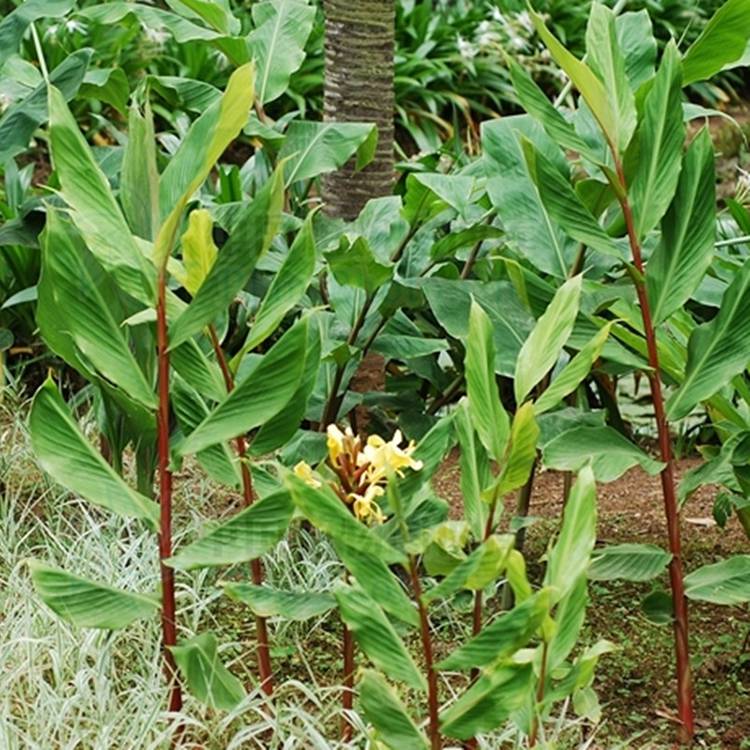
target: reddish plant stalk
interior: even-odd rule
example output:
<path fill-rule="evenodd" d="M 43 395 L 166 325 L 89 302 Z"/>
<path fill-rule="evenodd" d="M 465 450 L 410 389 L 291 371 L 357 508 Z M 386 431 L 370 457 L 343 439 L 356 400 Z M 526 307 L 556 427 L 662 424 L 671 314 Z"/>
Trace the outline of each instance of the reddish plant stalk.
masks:
<path fill-rule="evenodd" d="M 631 207 L 627 197 L 621 197 L 620 202 L 625 220 L 634 265 L 640 277 L 635 282 L 647 344 L 648 359 L 651 370 L 647 373 L 658 433 L 660 459 L 666 465 L 661 474 L 662 491 L 667 525 L 668 544 L 672 557 L 669 567 L 669 573 L 673 602 L 673 626 L 674 630 L 677 677 L 678 716 L 680 721 L 679 742 L 688 743 L 692 741 L 694 731 L 693 696 L 689 651 L 687 602 L 684 589 L 679 510 L 676 497 L 674 471 L 670 430 L 665 410 L 656 337 L 644 278 L 645 270 Z M 626 183 L 621 162 L 615 157 L 617 173 L 624 190 Z"/>
<path fill-rule="evenodd" d="M 548 643 L 545 641 L 542 648 L 542 658 L 540 670 L 540 676 L 536 694 L 536 704 L 541 704 L 544 698 L 548 656 Z M 536 747 L 539 727 L 539 716 L 535 714 L 532 724 L 531 731 L 529 737 L 529 747 Z"/>
<path fill-rule="evenodd" d="M 414 594 L 419 610 L 421 638 L 427 676 L 428 690 L 429 730 L 431 750 L 441 750 L 442 746 L 439 723 L 439 706 L 437 673 L 434 667 L 432 644 L 428 615 L 422 596 L 422 590 L 415 558 L 410 555 L 410 572 Z"/>
<path fill-rule="evenodd" d="M 163 271 L 158 276 L 157 303 L 156 310 L 157 318 L 158 396 L 157 428 L 158 432 L 158 464 L 160 495 L 160 519 L 159 542 L 160 567 L 162 590 L 162 604 L 161 615 L 165 673 L 170 690 L 169 710 L 176 712 L 182 709 L 182 693 L 174 657 L 170 648 L 177 643 L 174 573 L 173 569 L 165 565 L 164 561 L 172 556 L 172 536 L 171 532 L 172 512 L 172 474 L 169 467 L 170 460 L 169 445 L 169 416 L 170 408 L 168 340 L 166 310 L 166 280 Z"/>
<path fill-rule="evenodd" d="M 352 737 L 352 726 L 347 717 L 346 711 L 351 711 L 353 707 L 354 687 L 354 673 L 355 669 L 354 658 L 354 642 L 351 631 L 344 622 L 343 627 L 343 684 L 342 707 L 344 711 L 341 728 L 341 739 L 345 742 L 350 741 Z"/>
<path fill-rule="evenodd" d="M 268 695 L 272 695 L 274 686 L 270 655 L 269 642 L 266 618 L 256 615 L 255 619 L 257 638 L 256 651 L 259 675 L 262 690 Z M 246 458 L 247 446 L 245 437 L 241 435 L 235 438 L 235 450 L 240 462 L 240 468 L 243 491 L 243 502 L 246 507 L 251 505 L 254 500 L 252 477 Z M 234 378 L 220 344 L 214 325 L 209 325 L 209 335 L 228 393 L 234 389 Z M 260 559 L 253 559 L 250 564 L 252 581 L 254 585 L 261 585 L 263 581 L 263 569 Z"/>

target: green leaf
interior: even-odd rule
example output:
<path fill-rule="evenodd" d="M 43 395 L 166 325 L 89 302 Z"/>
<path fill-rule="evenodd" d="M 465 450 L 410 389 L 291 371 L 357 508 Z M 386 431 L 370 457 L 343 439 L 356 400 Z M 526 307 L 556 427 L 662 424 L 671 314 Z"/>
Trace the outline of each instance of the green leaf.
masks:
<path fill-rule="evenodd" d="M 156 409 L 155 394 L 134 356 L 122 328 L 114 318 L 111 311 L 112 302 L 104 298 L 101 277 L 88 252 L 80 246 L 69 224 L 62 219 L 58 210 L 49 206 L 43 242 L 42 284 L 45 288 L 41 303 L 47 307 L 46 314 L 56 319 L 58 327 L 70 337 L 83 358 L 103 376 L 123 389 L 128 395 L 148 408 Z"/>
<path fill-rule="evenodd" d="M 516 365 L 514 385 L 516 401 L 520 404 L 552 368 L 559 358 L 560 354 L 572 331 L 578 313 L 583 276 L 579 275 L 568 280 L 558 289 L 549 305 L 522 346 Z"/>
<path fill-rule="evenodd" d="M 470 412 L 477 432 L 483 444 L 492 458 L 498 461 L 502 460 L 510 433 L 510 425 L 508 416 L 500 401 L 494 367 L 495 357 L 491 323 L 486 313 L 476 301 L 472 301 L 469 324 L 469 331 L 466 346 L 465 373 Z"/>
<path fill-rule="evenodd" d="M 542 16 L 532 11 L 531 16 L 537 32 L 555 60 L 567 75 L 583 97 L 605 134 L 612 143 L 619 147 L 622 140 L 617 116 L 612 108 L 607 90 L 602 82 L 586 63 L 579 60 L 571 53 L 549 32 L 544 23 Z"/>
<path fill-rule="evenodd" d="M 238 292 L 246 284 L 258 261 L 268 249 L 280 225 L 283 205 L 283 188 L 279 169 L 243 211 L 240 218 L 197 291 L 192 302 L 172 324 L 169 333 L 170 347 L 174 348 L 200 331 L 228 308 Z M 187 267 L 194 266 L 191 258 Z"/>
<path fill-rule="evenodd" d="M 577 134 L 574 127 L 549 100 L 547 96 L 523 67 L 511 59 L 509 59 L 511 79 L 523 108 L 539 122 L 551 138 L 565 150 L 576 152 L 594 161 L 599 161 L 590 151 L 588 144 Z"/>
<path fill-rule="evenodd" d="M 527 482 L 537 456 L 537 444 L 540 432 L 534 417 L 534 406 L 530 401 L 520 406 L 515 415 L 512 424 L 509 445 L 500 476 L 498 480 L 498 494 L 502 496 L 521 487 Z"/>
<path fill-rule="evenodd" d="M 47 83 L 42 81 L 27 95 L 9 105 L 0 118 L 0 163 L 4 164 L 9 160 L 27 149 L 36 129 L 48 119 L 48 98 Z M 50 84 L 60 91 L 65 101 L 71 100 L 79 90 L 92 54 L 92 49 L 83 49 L 68 55 L 49 75 Z M 0 55 L 0 61 L 7 59 Z M 3 41 L 0 35 L 0 46 Z"/>
<path fill-rule="evenodd" d="M 569 589 L 556 606 L 554 619 L 555 625 L 554 634 L 549 642 L 547 664 L 549 670 L 553 670 L 564 662 L 576 646 L 585 618 L 588 595 L 587 577 L 583 573 Z"/>
<path fill-rule="evenodd" d="M 231 598 L 247 605 L 256 616 L 267 618 L 274 617 L 281 617 L 285 620 L 298 621 L 304 621 L 324 615 L 336 606 L 336 599 L 330 593 L 285 591 L 246 583 L 226 583 L 223 587 L 224 592 Z"/>
<path fill-rule="evenodd" d="M 181 444 L 178 451 L 183 455 L 199 451 L 209 446 L 241 435 L 263 424 L 285 407 L 297 389 L 304 372 L 308 336 L 309 318 L 303 318 L 285 333 L 263 357 L 260 362 Z"/>
<path fill-rule="evenodd" d="M 538 150 L 530 140 L 524 138 L 522 146 L 529 173 L 536 186 L 543 204 L 549 214 L 571 238 L 604 254 L 619 257 L 621 254 L 615 242 L 600 225 L 595 217 L 578 196 L 567 177 L 554 167 Z"/>
<path fill-rule="evenodd" d="M 715 171 L 713 146 L 708 129 L 704 128 L 696 137 L 686 154 L 674 199 L 663 221 L 661 241 L 649 261 L 646 277 L 654 324 L 658 325 L 686 303 L 702 281 L 714 257 L 714 246 L 716 230 L 715 208 L 716 204 Z"/>
<path fill-rule="evenodd" d="M 159 608 L 158 599 L 113 588 L 68 573 L 37 560 L 29 560 L 28 564 L 35 589 L 46 605 L 62 618 L 79 627 L 113 630 L 124 628 L 134 621 L 155 614 Z"/>
<path fill-rule="evenodd" d="M 186 274 L 184 286 L 194 298 L 208 276 L 216 260 L 218 249 L 213 240 L 213 224 L 210 213 L 204 209 L 196 209 L 190 213 L 188 220 L 188 227 L 181 239 L 182 259 Z"/>
<path fill-rule="evenodd" d="M 315 240 L 313 232 L 313 214 L 308 214 L 307 219 L 298 233 L 281 267 L 275 275 L 267 292 L 264 297 L 254 318 L 249 336 L 243 348 L 243 352 L 250 351 L 267 339 L 278 327 L 284 317 L 302 298 L 309 285 L 315 266 Z M 236 358 L 237 365 L 240 358 Z"/>
<path fill-rule="evenodd" d="M 203 537 L 181 549 L 166 562 L 172 567 L 185 570 L 197 568 L 220 566 L 246 562 L 260 557 L 272 548 L 285 534 L 293 513 L 293 507 L 289 493 L 285 491 L 278 491 L 255 502 L 210 531 Z"/>
<path fill-rule="evenodd" d="M 742 372 L 750 361 L 750 315 L 746 314 L 750 306 L 750 261 L 746 261 L 735 274 L 722 299 L 718 314 L 709 322 L 696 327 L 690 335 L 685 377 L 679 389 L 672 395 L 667 404 L 668 417 L 675 420 L 685 417 L 699 402 L 707 399 L 731 381 L 733 377 Z"/>
<path fill-rule="evenodd" d="M 341 617 L 352 632 L 359 646 L 376 667 L 387 674 L 393 679 L 404 683 L 413 688 L 424 691 L 426 687 L 425 679 L 410 655 L 401 639 L 379 606 L 362 589 L 341 584 L 334 591 Z"/>
<path fill-rule="evenodd" d="M 0 60 L 5 61 L 12 55 L 18 52 L 20 44 L 30 24 L 40 19 L 46 20 L 65 16 L 75 5 L 75 0 L 25 0 L 10 10 L 6 10 L 0 24 Z"/>
<path fill-rule="evenodd" d="M 416 727 L 396 693 L 380 675 L 372 670 L 366 670 L 359 683 L 360 703 L 365 717 L 374 727 L 385 744 L 393 750 L 427 750 L 428 746 L 426 738 Z"/>
<path fill-rule="evenodd" d="M 355 154 L 367 154 L 371 151 L 373 138 L 377 138 L 377 131 L 374 125 L 360 123 L 312 122 L 293 120 L 286 131 L 286 139 L 279 153 L 279 159 L 285 162 L 285 186 L 288 187 L 296 181 L 308 179 L 340 168 Z"/>
<path fill-rule="evenodd" d="M 514 535 L 492 535 L 471 553 L 466 559 L 461 562 L 436 586 L 425 593 L 424 598 L 425 602 L 430 602 L 440 598 L 447 598 L 462 589 L 475 590 L 481 590 L 496 580 L 504 566 L 515 539 Z"/>
<path fill-rule="evenodd" d="M 672 200 L 677 186 L 681 167 L 681 157 L 685 134 L 682 111 L 680 58 L 674 42 L 670 42 L 665 49 L 661 64 L 644 104 L 644 111 L 639 131 L 639 154 L 636 170 L 630 188 L 630 192 L 638 237 L 642 238 L 657 225 L 664 215 Z"/>
<path fill-rule="evenodd" d="M 580 470 L 565 507 L 561 531 L 548 557 L 548 563 L 545 578 L 545 584 L 554 588 L 558 599 L 566 594 L 588 568 L 592 551 L 596 540 L 597 509 L 596 504 L 596 485 L 593 471 L 589 465 Z"/>
<path fill-rule="evenodd" d="M 611 580 L 646 581 L 659 576 L 670 562 L 672 555 L 658 546 L 647 544 L 626 543 L 606 547 L 595 551 L 592 557 L 592 562 L 588 572 L 589 578 L 593 580 Z"/>
<path fill-rule="evenodd" d="M 453 703 L 440 714 L 442 729 L 446 736 L 462 739 L 469 739 L 477 734 L 490 731 L 501 725 L 513 714 L 527 707 L 534 691 L 534 676 L 533 667 L 529 664 L 520 665 L 500 663 L 486 672 Z"/>
<path fill-rule="evenodd" d="M 464 517 L 469 524 L 474 539 L 482 539 L 484 532 L 487 510 L 481 495 L 490 482 L 489 461 L 485 450 L 477 437 L 471 418 L 469 403 L 464 397 L 455 412 L 455 424 L 459 446 L 460 478 L 461 497 L 463 504 Z"/>
<path fill-rule="evenodd" d="M 593 366 L 599 358 L 609 335 L 612 325 L 608 323 L 600 329 L 568 363 L 547 388 L 534 403 L 534 411 L 536 415 L 540 415 L 556 406 L 568 395 L 576 390 L 590 372 Z"/>
<path fill-rule="evenodd" d="M 652 459 L 637 446 L 631 442 L 620 433 L 609 427 L 590 427 L 582 426 L 565 431 L 545 445 L 543 449 L 544 462 L 547 467 L 560 470 L 577 471 L 590 461 L 597 480 L 603 482 L 613 481 L 633 466 L 640 465 L 648 474 L 657 475 L 662 469 L 664 464 Z"/>
<path fill-rule="evenodd" d="M 50 147 L 53 165 L 62 186 L 61 195 L 71 209 L 71 218 L 81 233 L 88 248 L 105 268 L 112 273 L 121 288 L 136 299 L 149 304 L 153 302 L 155 286 L 155 273 L 153 268 L 149 268 L 145 257 L 137 244 L 115 199 L 106 178 L 94 158 L 60 92 L 55 87 L 49 87 Z"/>
<path fill-rule="evenodd" d="M 170 647 L 176 663 L 191 694 L 202 703 L 214 709 L 230 711 L 237 707 L 245 697 L 245 691 L 240 681 L 228 671 L 219 658 L 216 637 L 213 633 L 207 632 L 186 640 L 180 641 L 178 645 Z"/>
<path fill-rule="evenodd" d="M 159 225 L 158 188 L 159 175 L 157 169 L 154 126 L 152 113 L 149 104 L 145 108 L 143 115 L 134 103 L 130 109 L 128 121 L 128 140 L 124 149 L 121 174 L 120 199 L 124 214 L 133 233 L 149 241 L 153 240 Z"/>
<path fill-rule="evenodd" d="M 332 541 L 336 552 L 347 569 L 366 593 L 391 616 L 416 627 L 419 623 L 419 617 L 413 602 L 407 595 L 400 580 L 379 556 L 370 554 L 346 543 L 345 539 L 334 537 Z"/>
<path fill-rule="evenodd" d="M 643 599 L 641 603 L 641 608 L 647 620 L 658 625 L 667 625 L 673 623 L 673 600 L 671 595 L 663 590 L 654 590 Z"/>
<path fill-rule="evenodd" d="M 653 77 L 657 53 L 657 43 L 654 37 L 651 17 L 646 9 L 638 11 L 621 13 L 615 20 L 616 31 L 619 43 L 625 57 L 626 72 L 633 90 L 637 90 L 641 85 Z"/>
<path fill-rule="evenodd" d="M 568 168 L 561 151 L 545 134 L 539 124 L 527 115 L 500 118 L 482 123 L 482 140 L 488 195 L 498 214 L 510 244 L 537 268 L 558 278 L 567 278 L 577 250 L 576 243 L 569 239 L 549 214 L 532 179 L 519 137 L 523 136 L 531 140 L 546 160 L 550 160 L 566 174 Z"/>
<path fill-rule="evenodd" d="M 587 62 L 592 70 L 598 75 L 609 95 L 609 103 L 617 123 L 618 133 L 616 144 L 621 152 L 625 151 L 634 133 L 637 120 L 635 98 L 626 74 L 626 62 L 617 37 L 614 12 L 599 2 L 592 4 L 586 34 Z"/>
<path fill-rule="evenodd" d="M 527 645 L 537 632 L 549 612 L 552 601 L 550 589 L 542 589 L 509 611 L 502 614 L 483 628 L 481 632 L 437 664 L 436 668 L 443 671 L 454 670 L 466 670 L 477 667 L 482 667 L 512 655 L 521 648 Z"/>
<path fill-rule="evenodd" d="M 732 606 L 750 602 L 750 555 L 736 555 L 717 563 L 701 567 L 686 576 L 684 580 L 686 596 L 692 599 L 722 605 Z"/>
<path fill-rule="evenodd" d="M 750 36 L 750 0 L 728 0 L 717 10 L 700 35 L 688 49 L 683 59 L 683 84 L 688 85 L 697 81 L 709 79 L 725 67 L 740 59 L 745 52 Z"/>
<path fill-rule="evenodd" d="M 394 548 L 356 519 L 340 499 L 328 487 L 315 488 L 308 485 L 290 473 L 286 474 L 284 481 L 298 510 L 317 528 L 334 539 L 339 540 L 361 553 L 373 557 L 378 557 L 386 563 L 402 562 L 404 558 L 403 554 Z"/>
<path fill-rule="evenodd" d="M 226 35 L 236 35 L 240 33 L 241 29 L 240 21 L 232 15 L 229 9 L 229 4 L 224 0 L 167 0 L 167 4 L 175 11 L 188 17 L 198 17 L 215 30 Z"/>
<path fill-rule="evenodd" d="M 262 106 L 280 96 L 288 89 L 290 76 L 300 68 L 305 58 L 305 45 L 312 29 L 316 11 L 304 0 L 267 0 L 253 5 L 251 10 L 255 27 L 248 37 L 249 48 L 258 65 L 257 84 L 257 99 Z"/>
<path fill-rule="evenodd" d="M 85 439 L 72 419 L 65 404 L 52 381 L 48 379 L 39 389 L 34 398 L 29 419 L 32 445 L 40 466 L 57 481 L 89 501 L 123 517 L 144 519 L 153 530 L 158 527 L 159 509 L 156 503 L 132 489 Z"/>
<path fill-rule="evenodd" d="M 367 240 L 363 237 L 359 237 L 351 244 L 344 238 L 337 249 L 326 254 L 326 259 L 333 275 L 339 284 L 364 289 L 368 294 L 372 294 L 392 278 L 394 270 L 393 266 L 379 262 L 373 253 Z"/>
<path fill-rule="evenodd" d="M 162 174 L 159 185 L 159 202 L 162 221 L 154 246 L 154 258 L 157 266 L 164 266 L 171 252 L 184 210 L 188 201 L 205 180 L 214 165 L 230 143 L 235 139 L 247 122 L 254 95 L 255 70 L 252 62 L 235 69 L 230 78 L 222 98 L 213 103 L 191 126 L 175 154 Z"/>
<path fill-rule="evenodd" d="M 94 68 L 87 71 L 79 91 L 80 96 L 85 97 L 107 103 L 114 107 L 120 114 L 125 115 L 128 109 L 129 87 L 128 79 L 124 71 L 120 68 Z"/>

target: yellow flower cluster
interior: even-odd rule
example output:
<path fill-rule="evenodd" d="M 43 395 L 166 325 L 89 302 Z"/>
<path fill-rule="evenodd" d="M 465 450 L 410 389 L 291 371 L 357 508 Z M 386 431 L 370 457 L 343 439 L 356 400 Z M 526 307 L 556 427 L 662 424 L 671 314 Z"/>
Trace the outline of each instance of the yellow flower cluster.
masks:
<path fill-rule="evenodd" d="M 339 480 L 331 485 L 343 502 L 350 507 L 357 518 L 366 523 L 383 523 L 386 519 L 377 501 L 384 494 L 389 474 L 404 475 L 404 469 L 421 470 L 422 462 L 412 458 L 417 445 L 412 441 L 402 448 L 403 436 L 398 430 L 389 442 L 377 435 L 370 436 L 365 443 L 348 428 L 343 432 L 334 424 L 327 427 L 328 464 Z M 320 487 L 322 483 L 310 466 L 302 460 L 294 468 L 294 474 L 313 487 Z"/>

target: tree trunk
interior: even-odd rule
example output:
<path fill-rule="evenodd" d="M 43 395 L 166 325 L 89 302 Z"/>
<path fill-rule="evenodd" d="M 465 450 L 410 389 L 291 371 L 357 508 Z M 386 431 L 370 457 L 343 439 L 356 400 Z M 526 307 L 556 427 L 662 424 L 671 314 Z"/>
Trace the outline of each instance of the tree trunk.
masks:
<path fill-rule="evenodd" d="M 325 22 L 325 82 L 324 115 L 326 121 L 353 122 L 374 122 L 378 129 L 378 143 L 374 161 L 357 173 L 353 159 L 339 171 L 323 177 L 323 196 L 326 212 L 331 216 L 350 220 L 356 217 L 369 199 L 392 194 L 394 179 L 394 56 L 395 12 L 394 0 L 324 0 Z"/>

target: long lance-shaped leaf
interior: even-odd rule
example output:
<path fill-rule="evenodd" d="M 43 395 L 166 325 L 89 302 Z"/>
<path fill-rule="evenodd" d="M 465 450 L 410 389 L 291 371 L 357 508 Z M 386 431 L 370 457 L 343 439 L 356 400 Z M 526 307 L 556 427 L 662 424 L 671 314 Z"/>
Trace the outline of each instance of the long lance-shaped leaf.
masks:
<path fill-rule="evenodd" d="M 274 277 L 255 315 L 249 336 L 240 353 L 232 361 L 232 366 L 236 368 L 243 355 L 256 347 L 268 338 L 277 328 L 287 313 L 300 301 L 309 285 L 315 266 L 315 240 L 313 232 L 313 214 L 309 214 L 293 243 L 281 267 Z"/>
<path fill-rule="evenodd" d="M 189 692 L 202 703 L 212 708 L 231 711 L 245 698 L 245 691 L 240 681 L 228 671 L 219 658 L 217 640 L 215 635 L 209 631 L 170 647 Z"/>
<path fill-rule="evenodd" d="M 668 416 L 673 419 L 680 419 L 687 415 L 698 403 L 710 397 L 745 369 L 750 359 L 750 261 L 746 261 L 724 293 L 718 314 L 709 322 L 695 328 L 689 339 L 687 363 L 683 383 L 669 400 L 667 406 Z"/>
<path fill-rule="evenodd" d="M 610 141 L 616 146 L 620 146 L 620 133 L 616 114 L 611 107 L 608 94 L 602 82 L 586 63 L 579 60 L 562 45 L 548 30 L 541 15 L 532 11 L 531 16 L 538 34 L 549 50 L 552 56 L 581 94 Z"/>
<path fill-rule="evenodd" d="M 650 580 L 660 575 L 669 563 L 672 557 L 670 553 L 655 545 L 626 543 L 626 544 L 608 546 L 594 552 L 588 575 L 591 580 L 612 580 L 645 581 Z"/>
<path fill-rule="evenodd" d="M 468 400 L 464 397 L 459 404 L 454 421 L 458 442 L 461 447 L 459 454 L 460 468 L 460 485 L 465 519 L 469 523 L 474 539 L 481 539 L 483 535 L 487 516 L 487 508 L 481 496 L 490 481 L 490 468 L 487 454 L 477 435 L 472 422 Z"/>
<path fill-rule="evenodd" d="M 547 160 L 530 140 L 524 138 L 522 144 L 524 154 L 530 175 L 536 186 L 543 204 L 549 214 L 571 238 L 604 254 L 620 257 L 621 253 L 613 239 L 609 236 L 577 194 L 568 179 Z"/>
<path fill-rule="evenodd" d="M 582 275 L 571 278 L 558 289 L 549 305 L 524 343 L 518 357 L 514 384 L 516 400 L 520 404 L 553 367 L 570 335 L 578 313 L 582 282 Z"/>
<path fill-rule="evenodd" d="M 288 87 L 290 76 L 301 66 L 305 56 L 305 46 L 313 26 L 316 10 L 304 0 L 267 0 L 252 5 L 252 16 L 256 27 L 248 37 L 248 44 L 257 62 L 258 67 L 257 86 L 259 103 L 263 105 L 279 97 Z"/>
<path fill-rule="evenodd" d="M 495 357 L 491 323 L 487 315 L 478 303 L 472 299 L 466 350 L 465 369 L 470 412 L 481 441 L 491 456 L 498 461 L 502 460 L 510 431 L 510 425 L 508 416 L 500 401 L 495 375 Z"/>
<path fill-rule="evenodd" d="M 27 149 L 35 130 L 48 119 L 48 89 L 46 81 L 41 80 L 38 85 L 25 96 L 10 104 L 0 118 L 0 163 L 4 164 Z M 81 49 L 69 55 L 49 73 L 49 83 L 60 91 L 66 101 L 73 99 L 79 91 L 84 79 L 93 51 L 89 49 Z M 2 31 L 0 27 L 0 46 L 2 46 Z M 8 59 L 0 54 L 0 61 Z"/>
<path fill-rule="evenodd" d="M 599 330 L 570 361 L 554 379 L 550 385 L 534 403 L 535 414 L 539 415 L 558 405 L 565 397 L 574 391 L 587 376 L 595 363 L 599 358 L 609 336 L 612 324 L 608 323 Z"/>
<path fill-rule="evenodd" d="M 744 56 L 750 37 L 750 0 L 728 0 L 717 11 L 706 26 L 701 34 L 688 49 L 683 60 L 684 86 L 700 80 L 707 80 Z"/>
<path fill-rule="evenodd" d="M 281 169 L 277 169 L 273 176 L 247 206 L 200 287 L 191 303 L 170 327 L 170 346 L 175 347 L 202 330 L 230 305 L 238 291 L 246 284 L 258 261 L 269 248 L 280 224 L 283 205 L 283 190 Z"/>
<path fill-rule="evenodd" d="M 545 584 L 555 589 L 558 601 L 575 584 L 578 579 L 589 567 L 591 554 L 596 538 L 597 509 L 596 504 L 596 487 L 593 469 L 586 465 L 579 473 L 565 508 L 560 534 L 549 555 Z"/>
<path fill-rule="evenodd" d="M 106 629 L 111 630 L 124 628 L 135 620 L 151 616 L 160 608 L 158 598 L 124 591 L 82 578 L 36 560 L 29 560 L 28 563 L 35 589 L 46 605 L 62 618 L 80 627 Z"/>
<path fill-rule="evenodd" d="M 209 446 L 238 436 L 261 425 L 285 407 L 296 390 L 303 375 L 309 323 L 308 318 L 303 318 L 294 325 L 269 351 L 260 362 L 214 411 L 207 416 L 179 447 L 179 451 L 183 455 L 199 451 Z"/>
<path fill-rule="evenodd" d="M 393 678 L 419 690 L 425 690 L 426 686 L 425 680 L 401 639 L 379 606 L 362 589 L 341 584 L 334 592 L 342 619 L 351 630 L 357 642 L 369 659 L 381 670 Z"/>
<path fill-rule="evenodd" d="M 425 593 L 424 600 L 428 602 L 441 598 L 447 598 L 461 589 L 481 590 L 494 581 L 502 570 L 512 547 L 514 540 L 514 535 L 492 535 L 459 564 L 436 586 Z"/>
<path fill-rule="evenodd" d="M 59 18 L 65 16 L 75 5 L 74 0 L 26 0 L 5 14 L 0 24 L 0 60 L 5 61 L 12 55 L 18 52 L 19 46 L 30 24 L 39 19 L 46 19 Z"/>
<path fill-rule="evenodd" d="M 286 531 L 293 513 L 293 506 L 289 493 L 283 489 L 257 501 L 212 530 L 201 538 L 178 551 L 168 562 L 171 567 L 188 570 L 194 568 L 220 566 L 250 561 L 263 555 L 281 539 Z"/>
<path fill-rule="evenodd" d="M 502 496 L 521 487 L 527 482 L 537 456 L 537 444 L 540 432 L 534 416 L 534 407 L 530 401 L 521 405 L 514 416 L 508 448 L 501 473 L 498 479 L 498 495 Z"/>
<path fill-rule="evenodd" d="M 89 252 L 80 246 L 69 224 L 63 220 L 56 209 L 48 207 L 43 244 L 43 264 L 44 284 L 49 286 L 49 294 L 44 296 L 42 303 L 53 307 L 44 314 L 56 317 L 59 326 L 71 337 L 78 349 L 99 374 L 120 387 L 131 397 L 147 407 L 156 409 L 154 392 L 130 349 L 122 328 L 112 315 L 111 306 L 104 298 L 100 290 L 102 281 L 92 276 L 93 263 Z"/>
<path fill-rule="evenodd" d="M 530 664 L 519 665 L 500 663 L 481 676 L 472 686 L 444 711 L 440 715 L 442 731 L 448 736 L 464 740 L 484 732 L 488 732 L 503 724 L 512 714 L 527 707 L 533 688 L 534 671 Z"/>
<path fill-rule="evenodd" d="M 427 750 L 428 746 L 427 740 L 413 722 L 402 702 L 393 689 L 380 675 L 372 670 L 366 670 L 359 684 L 360 703 L 365 716 L 377 731 L 380 738 L 393 750 Z"/>
<path fill-rule="evenodd" d="M 508 612 L 501 615 L 483 629 L 480 633 L 436 665 L 439 670 L 465 670 L 484 666 L 511 655 L 528 643 L 539 629 L 549 612 L 552 601 L 552 592 L 548 589 L 542 589 Z"/>
<path fill-rule="evenodd" d="M 162 223 L 155 242 L 154 257 L 157 266 L 162 266 L 166 263 L 188 201 L 205 180 L 216 162 L 227 147 L 237 136 L 247 121 L 253 100 L 255 71 L 251 62 L 235 70 L 231 75 L 223 96 L 211 105 L 192 125 L 174 156 L 161 176 L 159 187 L 159 201 Z"/>
<path fill-rule="evenodd" d="M 663 221 L 661 242 L 649 260 L 646 277 L 654 324 L 658 325 L 685 304 L 701 282 L 713 259 L 716 228 L 715 208 L 716 204 L 715 171 L 713 146 L 708 129 L 704 128 L 694 140 L 686 154 L 674 199 Z"/>
<path fill-rule="evenodd" d="M 689 598 L 721 605 L 732 606 L 747 603 L 750 599 L 750 555 L 738 555 L 726 559 L 718 563 L 704 566 L 694 571 L 685 577 L 685 593 Z"/>
<path fill-rule="evenodd" d="M 254 614 L 260 617 L 282 617 L 286 620 L 303 621 L 324 615 L 336 606 L 336 601 L 332 594 L 324 592 L 292 591 L 286 591 L 245 583 L 226 583 L 223 587 L 224 592 L 231 598 L 246 604 Z"/>
<path fill-rule="evenodd" d="M 635 98 L 626 74 L 626 65 L 622 49 L 617 37 L 615 21 L 616 17 L 611 9 L 600 3 L 594 3 L 591 7 L 586 35 L 587 63 L 602 81 L 609 96 L 609 103 L 617 122 L 618 132 L 617 144 L 622 152 L 626 149 L 636 128 L 637 119 Z"/>
<path fill-rule="evenodd" d="M 259 429 L 250 446 L 250 455 L 262 455 L 280 449 L 290 441 L 300 427 L 306 413 L 308 402 L 314 390 L 320 369 L 321 343 L 320 328 L 314 316 L 309 326 L 307 343 L 304 355 L 303 373 L 300 379 L 298 387 L 285 407 L 269 420 Z"/>
<path fill-rule="evenodd" d="M 348 570 L 360 585 L 389 615 L 416 627 L 419 623 L 418 613 L 414 605 L 405 592 L 402 583 L 380 557 L 363 552 L 339 538 L 331 538 L 337 553 Z"/>
<path fill-rule="evenodd" d="M 561 470 L 578 471 L 590 460 L 595 475 L 598 481 L 607 482 L 612 481 L 620 476 L 631 467 L 639 465 L 649 474 L 656 475 L 662 470 L 664 465 L 648 456 L 645 452 L 617 431 L 609 427 L 595 427 L 579 426 L 566 431 L 554 438 L 543 447 L 544 462 L 547 467 Z"/>
<path fill-rule="evenodd" d="M 37 458 L 43 469 L 64 486 L 93 503 L 106 508 L 123 517 L 140 518 L 148 522 L 153 529 L 157 528 L 159 513 L 158 505 L 134 490 L 112 469 L 82 435 L 52 381 L 48 379 L 39 389 L 35 395 L 29 419 L 32 445 Z"/>
<path fill-rule="evenodd" d="M 558 603 L 555 610 L 554 620 L 555 624 L 554 633 L 548 644 L 548 666 L 550 670 L 562 664 L 575 647 L 584 622 L 588 595 L 587 577 L 584 573 L 571 587 L 565 595 Z"/>
<path fill-rule="evenodd" d="M 574 151 L 596 162 L 599 158 L 592 153 L 587 143 L 577 133 L 574 127 L 549 100 L 546 95 L 524 68 L 514 61 L 509 60 L 511 79 L 520 101 L 526 111 L 539 121 L 549 136 L 559 145 L 566 150 Z"/>
<path fill-rule="evenodd" d="M 288 472 L 284 481 L 291 494 L 294 503 L 301 513 L 316 527 L 333 538 L 341 540 L 345 544 L 369 556 L 378 557 L 386 563 L 404 562 L 404 555 L 371 531 L 360 522 L 356 520 L 338 497 L 328 487 L 317 488 L 310 486 Z"/>
<path fill-rule="evenodd" d="M 679 54 L 673 41 L 666 47 L 658 73 L 646 98 L 639 133 L 639 153 L 638 164 L 630 189 L 637 234 L 642 238 L 658 224 L 669 206 L 675 193 L 681 168 L 681 157 L 684 140 L 684 128 L 681 101 L 681 72 Z"/>
<path fill-rule="evenodd" d="M 145 257 L 137 244 L 113 195 L 107 180 L 94 158 L 61 93 L 55 87 L 49 87 L 50 147 L 53 164 L 61 184 L 63 197 L 72 210 L 71 217 L 81 233 L 87 246 L 105 268 L 112 273 L 123 290 L 142 302 L 152 304 L 155 287 L 155 270 L 149 267 Z"/>

